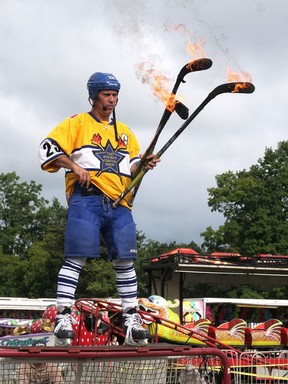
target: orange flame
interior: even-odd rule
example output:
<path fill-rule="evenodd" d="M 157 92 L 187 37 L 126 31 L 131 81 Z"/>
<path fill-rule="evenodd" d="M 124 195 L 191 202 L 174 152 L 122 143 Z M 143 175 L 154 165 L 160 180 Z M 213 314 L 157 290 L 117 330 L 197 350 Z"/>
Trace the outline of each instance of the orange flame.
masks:
<path fill-rule="evenodd" d="M 184 24 L 170 24 L 172 25 L 167 25 L 166 24 L 165 29 L 171 29 L 184 35 L 188 35 L 188 42 L 186 47 L 186 51 L 191 59 L 191 61 L 197 59 L 201 58 L 206 57 L 206 54 L 204 48 L 204 39 L 200 38 L 199 42 L 193 43 L 192 40 L 192 32 L 186 28 Z"/>
<path fill-rule="evenodd" d="M 234 89 L 232 93 L 239 93 L 241 90 L 242 89 L 248 88 L 247 83 L 248 82 L 243 82 L 239 83 L 236 83 Z"/>
<path fill-rule="evenodd" d="M 136 74 L 138 78 L 141 78 L 142 83 L 150 85 L 153 91 L 153 94 L 161 100 L 165 104 L 166 108 L 171 112 L 173 112 L 175 108 L 175 105 L 179 99 L 178 95 L 176 101 L 175 95 L 171 94 L 171 91 L 169 91 L 169 84 L 171 80 L 164 75 L 159 72 L 153 65 L 147 62 L 142 62 L 136 66 Z"/>
<path fill-rule="evenodd" d="M 227 70 L 227 78 L 228 82 L 252 82 L 252 78 L 250 74 L 249 73 L 245 71 L 239 72 L 238 73 L 233 71 L 228 67 Z"/>
<path fill-rule="evenodd" d="M 169 79 L 158 71 L 153 65 L 147 62 L 143 62 L 136 65 L 136 74 L 137 78 L 141 78 L 142 83 L 150 85 L 153 90 L 153 94 L 161 100 L 169 111 L 172 112 L 174 111 L 176 103 L 181 101 L 184 99 L 182 97 L 177 95 L 177 100 L 175 95 L 171 94 L 169 86 L 171 79 Z M 165 27 L 166 30 L 172 29 L 182 34 L 189 36 L 189 40 L 187 45 L 186 50 L 191 60 L 187 65 L 192 64 L 193 61 L 197 59 L 207 57 L 203 47 L 204 43 L 204 39 L 200 39 L 198 43 L 192 43 L 190 37 L 192 34 L 185 26 L 184 24 L 166 24 Z"/>
<path fill-rule="evenodd" d="M 244 88 L 247 86 L 246 83 L 252 83 L 252 78 L 249 72 L 244 71 L 240 72 L 236 73 L 238 72 L 232 71 L 228 66 L 227 71 L 227 78 L 228 82 L 235 82 L 239 84 L 236 84 L 233 92 L 235 93 L 239 92 L 239 89 Z"/>
<path fill-rule="evenodd" d="M 204 40 L 202 39 L 197 43 L 193 43 L 190 41 L 189 40 L 186 49 L 186 51 L 191 58 L 193 60 L 206 57 L 206 55 L 203 45 L 204 47 Z"/>

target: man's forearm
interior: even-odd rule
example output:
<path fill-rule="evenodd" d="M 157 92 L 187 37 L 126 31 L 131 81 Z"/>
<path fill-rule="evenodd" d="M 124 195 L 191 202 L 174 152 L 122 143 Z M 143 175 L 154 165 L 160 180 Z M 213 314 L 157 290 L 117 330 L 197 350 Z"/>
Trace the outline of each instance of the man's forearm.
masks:
<path fill-rule="evenodd" d="M 91 179 L 90 176 L 89 171 L 88 171 L 77 164 L 67 156 L 62 156 L 55 159 L 52 163 L 52 165 L 57 166 L 55 167 L 69 169 L 78 177 L 79 183 L 87 188 L 89 187 Z"/>
<path fill-rule="evenodd" d="M 68 157 L 64 155 L 64 156 L 59 157 L 52 162 L 53 165 L 60 168 L 64 168 L 73 170 L 73 169 L 75 166 L 76 165 L 73 160 L 72 160 Z"/>

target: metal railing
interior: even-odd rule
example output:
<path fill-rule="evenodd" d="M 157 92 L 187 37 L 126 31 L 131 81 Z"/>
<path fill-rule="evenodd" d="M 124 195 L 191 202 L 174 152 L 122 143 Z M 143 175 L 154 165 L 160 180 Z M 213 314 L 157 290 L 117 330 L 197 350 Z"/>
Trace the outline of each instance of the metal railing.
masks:
<path fill-rule="evenodd" d="M 231 384 L 229 360 L 224 352 L 216 348 L 195 348 L 188 346 L 184 346 L 165 344 L 155 344 L 141 347 L 118 346 L 102 347 L 71 347 L 67 348 L 47 347 L 13 348 L 0 350 L 0 383 L 6 384 L 51 383 L 68 383 L 127 384 L 189 384 Z M 39 381 L 41 377 L 47 381 Z"/>

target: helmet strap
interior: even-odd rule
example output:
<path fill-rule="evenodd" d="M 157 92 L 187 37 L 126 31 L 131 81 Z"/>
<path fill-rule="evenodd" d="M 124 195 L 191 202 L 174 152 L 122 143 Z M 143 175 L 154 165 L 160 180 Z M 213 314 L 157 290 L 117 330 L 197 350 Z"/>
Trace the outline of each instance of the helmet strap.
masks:
<path fill-rule="evenodd" d="M 118 141 L 118 136 L 117 125 L 116 118 L 115 107 L 113 110 L 113 119 L 114 129 L 115 139 L 117 143 Z"/>
<path fill-rule="evenodd" d="M 92 108 L 94 108 L 95 104 L 93 103 L 91 98 L 89 97 L 88 96 L 88 101 Z"/>

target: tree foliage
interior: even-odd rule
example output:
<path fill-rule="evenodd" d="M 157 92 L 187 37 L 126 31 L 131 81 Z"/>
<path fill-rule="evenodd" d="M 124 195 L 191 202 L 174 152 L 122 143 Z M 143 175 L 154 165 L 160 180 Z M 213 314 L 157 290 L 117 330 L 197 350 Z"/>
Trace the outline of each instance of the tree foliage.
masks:
<path fill-rule="evenodd" d="M 63 262 L 63 250 L 66 209 L 54 198 L 51 204 L 40 195 L 42 187 L 33 181 L 29 183 L 19 181 L 19 177 L 14 173 L 0 174 L 0 237 L 1 241 L 0 266 L 0 279 L 1 283 L 0 294 L 4 296 L 51 297 L 55 296 L 58 272 Z"/>
<path fill-rule="evenodd" d="M 5 255 L 1 254 L 0 257 L 0 279 L 1 283 L 0 286 L 0 296 L 9 297 L 23 297 L 24 294 L 22 285 L 23 277 L 23 271 L 22 264 L 21 260 L 17 257 L 12 257 L 9 255 Z"/>
<path fill-rule="evenodd" d="M 209 205 L 213 211 L 222 212 L 226 222 L 215 231 L 209 226 L 203 234 L 204 242 L 201 249 L 193 240 L 189 244 L 165 243 L 147 239 L 143 231 L 137 231 L 138 259 L 134 262 L 138 279 L 138 297 L 148 297 L 148 274 L 143 270 L 142 263 L 161 254 L 180 247 L 192 248 L 200 253 L 225 250 L 238 252 L 242 254 L 275 253 L 287 254 L 288 249 L 287 230 L 287 195 L 288 167 L 287 162 L 288 142 L 281 142 L 275 151 L 266 148 L 265 156 L 249 169 L 234 173 L 230 171 L 216 177 L 217 187 L 209 189 Z M 64 260 L 63 248 L 66 217 L 66 209 L 55 198 L 50 203 L 41 196 L 42 186 L 33 182 L 21 182 L 18 176 L 14 173 L 0 174 L 0 238 L 1 242 L 0 253 L 0 296 L 39 297 L 56 297 L 57 277 Z M 115 273 L 112 263 L 107 260 L 107 249 L 102 240 L 101 247 L 101 259 L 88 261 L 80 276 L 76 297 L 118 297 L 115 279 Z M 230 292 L 237 297 L 273 297 L 286 298 L 288 291 L 280 287 L 267 292 L 255 292 L 244 287 Z M 199 284 L 199 286 L 185 287 L 185 296 L 226 295 L 218 287 Z"/>
<path fill-rule="evenodd" d="M 264 158 L 258 160 L 257 164 L 251 166 L 249 170 L 244 170 L 236 172 L 228 171 L 216 177 L 217 187 L 208 188 L 209 196 L 208 203 L 212 211 L 223 213 L 225 220 L 224 224 L 216 231 L 209 227 L 200 235 L 204 237 L 204 245 L 208 252 L 219 250 L 236 251 L 244 255 L 253 255 L 261 253 L 274 254 L 288 254 L 288 248 L 288 191 L 287 187 L 288 179 L 288 141 L 278 143 L 277 149 L 266 148 Z"/>
<path fill-rule="evenodd" d="M 32 181 L 29 184 L 26 182 L 19 183 L 19 178 L 13 171 L 12 173 L 0 174 L 0 237 L 3 253 L 7 255 L 17 255 L 22 256 L 26 255 L 29 248 L 34 241 L 42 237 L 45 226 L 43 220 L 43 210 L 47 203 L 45 199 L 38 194 L 41 192 L 41 186 Z"/>

